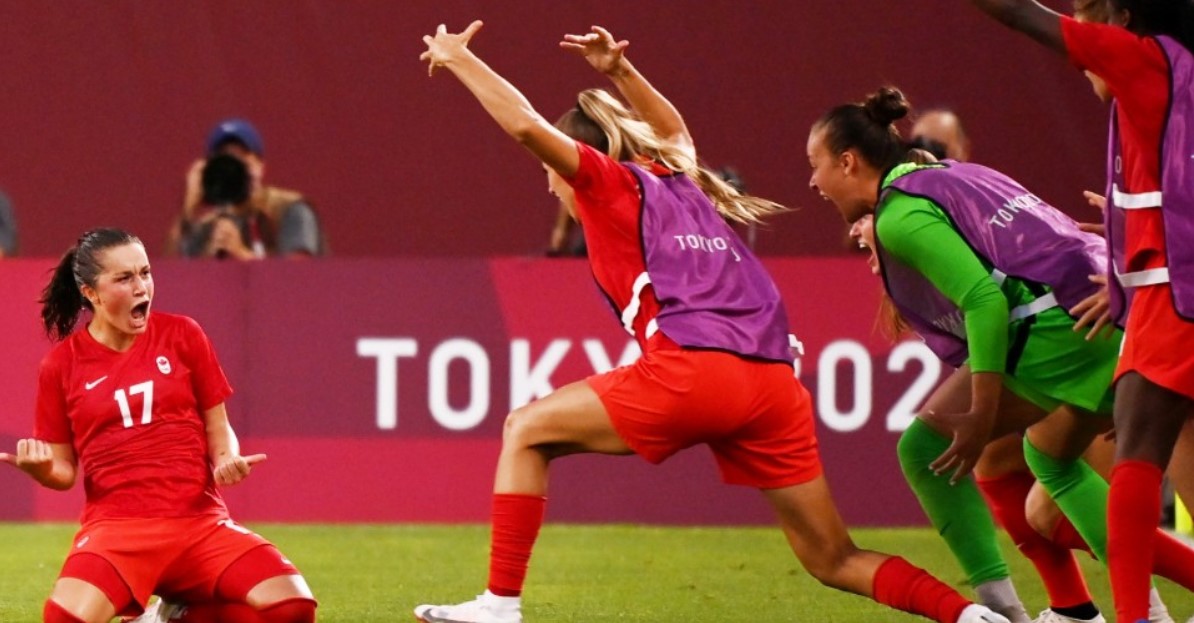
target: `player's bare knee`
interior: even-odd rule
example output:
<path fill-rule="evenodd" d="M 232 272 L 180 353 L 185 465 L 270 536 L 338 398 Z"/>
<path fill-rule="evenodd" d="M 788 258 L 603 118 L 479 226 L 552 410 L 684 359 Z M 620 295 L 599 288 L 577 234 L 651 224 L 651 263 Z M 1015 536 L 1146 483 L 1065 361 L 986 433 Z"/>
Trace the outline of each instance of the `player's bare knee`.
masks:
<path fill-rule="evenodd" d="M 514 445 L 524 447 L 534 446 L 538 442 L 536 438 L 542 420 L 541 416 L 532 405 L 517 408 L 506 416 L 503 429 L 503 444 L 507 446 Z"/>

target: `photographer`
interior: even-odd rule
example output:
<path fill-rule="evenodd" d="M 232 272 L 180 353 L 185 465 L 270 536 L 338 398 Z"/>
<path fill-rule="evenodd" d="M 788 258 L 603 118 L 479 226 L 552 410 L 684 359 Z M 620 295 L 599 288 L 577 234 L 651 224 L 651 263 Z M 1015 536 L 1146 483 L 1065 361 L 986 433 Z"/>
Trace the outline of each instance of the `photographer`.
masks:
<path fill-rule="evenodd" d="M 196 161 L 189 171 L 182 215 L 170 232 L 167 253 L 188 257 L 207 257 L 249 260 L 271 257 L 309 257 L 327 254 L 324 236 L 313 208 L 300 193 L 264 184 L 263 142 L 253 125 L 242 119 L 230 119 L 217 125 L 207 139 L 207 158 Z"/>
<path fill-rule="evenodd" d="M 250 248 L 247 241 L 252 239 L 251 231 L 257 224 L 253 222 L 257 215 L 239 212 L 236 207 L 246 203 L 249 198 L 251 182 L 247 167 L 239 158 L 226 154 L 219 154 L 203 162 L 200 172 L 201 182 L 201 200 L 193 210 L 191 216 L 181 222 L 181 234 L 178 244 L 180 254 L 187 257 L 214 257 L 218 259 L 230 258 L 243 260 L 254 259 L 264 256 L 264 250 L 259 244 L 257 249 Z"/>

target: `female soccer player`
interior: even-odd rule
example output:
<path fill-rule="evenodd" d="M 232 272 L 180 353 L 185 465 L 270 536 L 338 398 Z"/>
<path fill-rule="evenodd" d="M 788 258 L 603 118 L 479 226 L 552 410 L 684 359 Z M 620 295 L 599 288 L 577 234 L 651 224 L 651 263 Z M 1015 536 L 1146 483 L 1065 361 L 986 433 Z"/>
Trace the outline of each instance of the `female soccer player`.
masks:
<path fill-rule="evenodd" d="M 22 469 L 44 487 L 63 491 L 73 486 L 81 467 L 86 495 L 82 524 L 43 612 L 45 623 L 106 623 L 117 615 L 140 615 L 152 593 L 163 595 L 188 607 L 164 607 L 140 619 L 192 623 L 312 623 L 317 605 L 302 575 L 270 542 L 233 522 L 216 485 L 232 485 L 244 480 L 266 455 L 242 456 L 223 403 L 232 392 L 206 335 L 191 318 L 151 311 L 155 286 L 143 244 L 130 233 L 113 229 L 97 229 L 84 234 L 61 260 L 43 293 L 41 313 L 48 336 L 59 342 L 41 363 L 33 437 L 18 441 L 15 454 L 0 453 L 0 459 Z M 91 312 L 86 324 L 75 331 L 76 322 L 84 308 Z"/>
<path fill-rule="evenodd" d="M 967 163 L 903 164 L 905 147 L 892 123 L 906 115 L 910 106 L 898 90 L 885 87 L 862 104 L 836 106 L 813 125 L 807 150 L 813 170 L 810 186 L 832 201 L 849 222 L 874 213 L 875 247 L 887 291 L 899 311 L 941 359 L 959 368 L 930 398 L 918 420 L 900 441 L 901 460 L 915 490 L 938 526 L 953 526 L 959 505 L 946 503 L 958 495 L 932 473 L 952 471 L 952 483 L 968 472 L 987 442 L 1030 425 L 1023 448 L 1030 468 L 1100 559 L 1104 560 L 1106 484 L 1078 458 L 1094 436 L 1109 424 L 1111 376 L 1116 364 L 1117 341 L 1087 340 L 1074 330 L 1076 321 L 1066 313 L 1098 290 L 1088 276 L 1100 266 L 1101 244 L 1080 233 L 1076 224 L 1007 177 L 984 167 Z M 1188 587 L 1194 586 L 1194 552 L 1153 527 L 1164 554 L 1157 559 L 1156 572 Z"/>
<path fill-rule="evenodd" d="M 568 386 L 507 416 L 494 485 L 489 588 L 475 600 L 452 606 L 418 605 L 414 614 L 425 623 L 521 622 L 521 595 L 530 554 L 543 519 L 549 462 L 570 453 L 638 454 L 654 464 L 687 447 L 703 443 L 711 446 L 726 482 L 759 488 L 773 505 L 792 549 L 810 573 L 823 583 L 941 621 L 1007 621 L 985 607 L 970 604 L 955 591 L 901 559 L 855 547 L 834 506 L 818 459 L 809 394 L 793 377 L 786 315 L 775 284 L 722 218 L 751 221 L 781 208 L 775 204 L 740 194 L 698 166 L 692 140 L 678 111 L 622 56 L 627 43 L 596 27 L 586 35 L 567 35 L 561 46 L 578 53 L 613 82 L 635 112 L 602 90 L 587 90 L 555 126 L 547 123 L 515 89 L 466 47 L 482 25 L 479 20 L 457 35 L 440 26 L 434 36 L 424 37 L 430 72 L 446 67 L 466 86 L 498 124 L 545 165 L 550 189 L 576 211 L 584 230 L 595 277 L 627 330 L 633 333 L 645 354 L 637 363 Z"/>
<path fill-rule="evenodd" d="M 967 575 L 967 583 L 973 588 L 978 601 L 1005 616 L 1014 623 L 1031 620 L 1015 589 L 1008 566 L 998 544 L 992 514 L 997 518 L 1022 554 L 1033 564 L 1048 593 L 1050 606 L 1038 616 L 1035 623 L 1066 623 L 1076 621 L 1102 621 L 1071 550 L 1072 542 L 1058 543 L 1051 535 L 1074 535 L 1072 526 L 1038 486 L 1025 461 L 1019 430 L 987 443 L 975 464 L 974 481 L 963 480 L 952 486 L 928 467 L 945 449 L 947 440 L 919 419 L 902 436 L 897 450 L 906 478 L 932 522 Z M 849 237 L 868 253 L 867 262 L 873 274 L 881 276 L 871 213 L 852 223 Z M 895 338 L 911 331 L 906 320 L 901 317 L 889 298 L 884 296 L 880 320 L 886 333 Z M 922 163 L 937 162 L 931 154 L 913 149 L 905 160 Z M 939 392 L 953 391 L 968 394 L 969 388 L 955 383 L 943 386 Z M 1033 528 L 1040 523 L 1049 525 L 1048 539 Z M 1027 514 L 1030 505 L 1035 516 Z"/>
<path fill-rule="evenodd" d="M 1031 0 L 971 0 L 982 10 L 1069 59 L 1090 76 L 1101 96 L 1112 101 L 1111 139 L 1109 143 L 1106 231 L 1112 259 L 1109 275 L 1114 313 L 1120 321 L 1126 312 L 1126 329 L 1122 355 L 1116 373 L 1115 421 L 1117 448 L 1108 512 L 1108 558 L 1118 620 L 1132 623 L 1146 618 L 1149 572 L 1159 551 L 1149 537 L 1159 520 L 1160 484 L 1182 426 L 1194 415 L 1194 359 L 1182 345 L 1194 344 L 1194 247 L 1188 243 L 1194 228 L 1194 185 L 1189 166 L 1194 148 L 1194 135 L 1188 130 L 1194 105 L 1194 9 L 1187 0 L 1109 0 L 1111 24 L 1083 22 L 1064 17 Z"/>

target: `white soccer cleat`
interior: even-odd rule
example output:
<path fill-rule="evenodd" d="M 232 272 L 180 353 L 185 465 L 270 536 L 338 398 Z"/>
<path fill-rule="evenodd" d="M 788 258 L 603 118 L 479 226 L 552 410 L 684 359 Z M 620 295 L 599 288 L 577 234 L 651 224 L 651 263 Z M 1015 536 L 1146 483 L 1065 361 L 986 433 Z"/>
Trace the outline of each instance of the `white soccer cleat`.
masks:
<path fill-rule="evenodd" d="M 480 595 L 474 600 L 455 605 L 419 605 L 413 610 L 417 620 L 423 623 L 522 623 L 520 608 L 517 604 L 497 605 L 491 595 Z"/>
<path fill-rule="evenodd" d="M 168 602 L 160 598 L 155 602 L 147 607 L 143 614 L 127 622 L 128 623 L 169 623 L 169 621 L 180 619 L 186 609 L 185 605 Z"/>
<path fill-rule="evenodd" d="M 1034 621 L 1034 623 L 1107 623 L 1102 614 L 1090 619 L 1081 619 L 1070 617 L 1056 613 L 1050 609 L 1045 609 Z"/>
<path fill-rule="evenodd" d="M 1010 623 L 1008 619 L 987 607 L 979 604 L 971 604 L 963 610 L 956 623 Z"/>

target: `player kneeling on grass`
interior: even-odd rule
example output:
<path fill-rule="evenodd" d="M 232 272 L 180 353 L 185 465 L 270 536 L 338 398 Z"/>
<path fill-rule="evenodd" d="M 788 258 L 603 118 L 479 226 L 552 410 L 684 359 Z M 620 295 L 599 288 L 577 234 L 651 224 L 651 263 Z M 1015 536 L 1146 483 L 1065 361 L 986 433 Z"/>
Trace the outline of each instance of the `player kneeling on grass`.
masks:
<path fill-rule="evenodd" d="M 774 507 L 791 547 L 806 569 L 822 583 L 946 623 L 1007 622 L 1004 617 L 964 599 L 958 592 L 902 559 L 858 548 L 851 540 L 833 502 L 819 461 L 810 396 L 793 375 L 786 313 L 773 280 L 723 219 L 751 222 L 783 209 L 772 202 L 743 195 L 698 166 L 693 142 L 679 113 L 622 55 L 626 45 L 596 26 L 586 35 L 567 35 L 561 46 L 576 52 L 611 80 L 635 110 L 631 111 L 605 91 L 587 90 L 555 126 L 546 122 L 520 93 L 466 48 L 482 24 L 474 21 L 462 34 L 451 34 L 441 25 L 421 58 L 456 75 L 504 130 L 525 146 L 545 165 L 550 188 L 582 221 L 595 279 L 645 353 L 636 363 L 569 385 L 512 413 L 506 420 L 493 497 L 489 588 L 478 599 L 457 605 L 416 607 L 415 616 L 427 623 L 521 623 L 521 595 L 531 551 L 544 517 L 549 462 L 574 453 L 638 454 L 654 464 L 689 446 L 705 443 L 713 450 L 725 481 L 759 488 Z"/>
<path fill-rule="evenodd" d="M 266 455 L 242 456 L 224 406 L 232 390 L 202 329 L 190 318 L 151 311 L 154 283 L 143 243 L 133 235 L 116 229 L 100 229 L 85 233 L 63 257 L 43 293 L 41 311 L 47 334 L 58 343 L 41 363 L 33 437 L 18 441 L 15 454 L 0 453 L 0 460 L 15 465 L 48 489 L 69 490 L 82 467 L 86 498 L 81 527 L 44 608 L 45 623 L 106 623 L 117 616 L 138 616 L 138 623 L 155 621 L 189 623 L 314 623 L 316 602 L 300 572 L 267 540 L 233 522 L 217 486 L 240 483 Z M 152 593 L 167 597 L 148 611 L 143 611 Z M 74 328 L 83 309 L 92 312 L 84 327 Z"/>

